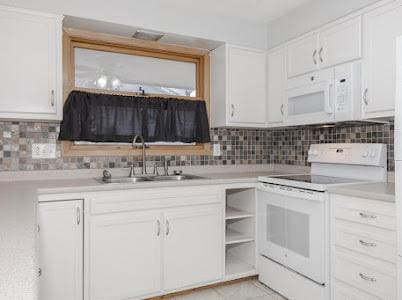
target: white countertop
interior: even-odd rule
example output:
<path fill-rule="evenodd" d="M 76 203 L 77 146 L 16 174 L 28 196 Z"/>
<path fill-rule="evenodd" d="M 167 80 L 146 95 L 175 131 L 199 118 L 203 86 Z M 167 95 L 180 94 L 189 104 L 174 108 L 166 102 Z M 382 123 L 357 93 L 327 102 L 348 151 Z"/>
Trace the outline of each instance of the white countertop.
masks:
<path fill-rule="evenodd" d="M 362 198 L 390 202 L 395 202 L 395 183 L 387 183 L 375 182 L 377 183 L 354 184 L 352 185 L 340 186 L 332 188 L 328 191 L 331 193 L 342 195 Z"/>
<path fill-rule="evenodd" d="M 115 190 L 177 186 L 232 184 L 241 183 L 257 183 L 257 176 L 283 174 L 283 172 L 273 171 L 271 166 L 264 168 L 258 168 L 254 171 L 249 168 L 242 169 L 236 168 L 235 172 L 231 172 L 217 173 L 204 173 L 198 174 L 206 179 L 200 179 L 177 182 L 144 182 L 132 184 L 106 184 L 100 183 L 93 178 L 59 179 L 44 180 L 43 173 L 37 175 L 40 180 L 0 181 L 0 299 L 38 300 L 37 273 L 37 251 L 38 247 L 37 238 L 37 209 L 38 195 L 77 193 L 84 193 Z M 222 172 L 222 169 L 217 168 L 218 172 Z M 48 175 L 47 177 L 54 178 Z"/>

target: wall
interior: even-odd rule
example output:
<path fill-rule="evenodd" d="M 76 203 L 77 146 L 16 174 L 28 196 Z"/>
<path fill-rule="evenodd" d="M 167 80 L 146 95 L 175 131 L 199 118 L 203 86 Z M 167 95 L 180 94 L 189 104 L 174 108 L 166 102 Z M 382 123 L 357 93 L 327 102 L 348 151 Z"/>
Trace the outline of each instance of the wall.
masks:
<path fill-rule="evenodd" d="M 394 170 L 394 125 L 360 125 L 341 128 L 318 128 L 308 127 L 288 129 L 272 129 L 258 130 L 236 129 L 211 129 L 212 142 L 221 144 L 221 156 L 217 157 L 209 156 L 168 156 L 172 166 L 191 165 L 227 165 L 250 164 L 266 164 L 271 163 L 307 166 L 307 156 L 308 148 L 311 143 L 384 143 L 388 144 L 388 165 L 390 170 Z M 18 122 L 0 121 L 0 171 L 37 170 L 72 169 L 99 169 L 128 167 L 132 165 L 140 166 L 140 157 L 61 157 L 61 146 L 57 139 L 59 128 L 59 123 L 29 122 Z M 31 143 L 57 143 L 57 159 L 40 160 L 31 158 Z M 150 169 L 155 161 L 161 161 L 163 157 L 157 156 L 148 157 Z"/>
<path fill-rule="evenodd" d="M 59 14 L 114 23 L 124 25 L 143 28 L 165 32 L 184 35 L 201 38 L 227 42 L 235 44 L 265 49 L 267 45 L 266 25 L 262 23 L 256 23 L 235 18 L 202 14 L 194 10 L 185 10 L 178 7 L 173 7 L 169 1 L 153 0 L 142 1 L 124 0 L 113 1 L 103 0 L 71 0 L 67 1 L 63 0 L 0 0 L 0 4 Z"/>
<path fill-rule="evenodd" d="M 268 23 L 268 48 L 271 48 L 314 29 L 318 28 L 323 25 L 344 16 L 380 0 L 314 0 L 296 9 L 292 12 L 278 19 Z"/>

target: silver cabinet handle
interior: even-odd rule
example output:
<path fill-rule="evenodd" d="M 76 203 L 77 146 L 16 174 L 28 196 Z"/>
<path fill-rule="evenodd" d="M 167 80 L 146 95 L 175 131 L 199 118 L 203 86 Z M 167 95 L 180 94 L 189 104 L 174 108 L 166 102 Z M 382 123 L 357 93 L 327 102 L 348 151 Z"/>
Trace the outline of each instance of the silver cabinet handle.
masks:
<path fill-rule="evenodd" d="M 319 58 L 320 62 L 324 62 L 322 55 L 323 51 L 323 50 L 322 46 L 319 51 Z"/>
<path fill-rule="evenodd" d="M 376 219 L 377 217 L 376 215 L 364 213 L 360 212 L 359 214 L 362 218 L 369 219 Z"/>
<path fill-rule="evenodd" d="M 377 245 L 377 244 L 364 241 L 365 240 L 359 240 L 360 244 L 367 247 L 376 247 Z"/>
<path fill-rule="evenodd" d="M 170 225 L 168 220 L 166 220 L 166 235 L 169 235 L 170 231 Z"/>
<path fill-rule="evenodd" d="M 161 225 L 160 220 L 157 220 L 157 236 L 160 236 L 161 230 Z"/>
<path fill-rule="evenodd" d="M 367 106 L 369 104 L 368 97 L 368 89 L 367 87 L 364 91 L 363 98 L 364 104 Z"/>
<path fill-rule="evenodd" d="M 235 113 L 235 108 L 234 104 L 231 104 L 231 117 L 233 117 Z"/>
<path fill-rule="evenodd" d="M 79 225 L 81 222 L 81 214 L 80 209 L 78 206 L 76 212 L 77 221 L 77 225 Z"/>
<path fill-rule="evenodd" d="M 42 275 L 42 269 L 40 268 L 38 268 L 38 277 L 41 277 Z"/>
<path fill-rule="evenodd" d="M 361 273 L 359 273 L 359 276 L 364 280 L 372 282 L 376 282 L 377 281 L 376 278 L 370 277 L 367 276 Z"/>
<path fill-rule="evenodd" d="M 280 109 L 282 117 L 284 114 L 284 105 L 282 104 Z"/>
<path fill-rule="evenodd" d="M 51 100 L 50 98 L 51 102 L 51 106 L 54 107 L 55 105 L 55 92 L 52 88 L 51 93 Z"/>
<path fill-rule="evenodd" d="M 316 57 L 317 53 L 317 49 L 316 51 L 315 49 L 312 56 L 314 64 L 317 65 L 317 61 Z"/>

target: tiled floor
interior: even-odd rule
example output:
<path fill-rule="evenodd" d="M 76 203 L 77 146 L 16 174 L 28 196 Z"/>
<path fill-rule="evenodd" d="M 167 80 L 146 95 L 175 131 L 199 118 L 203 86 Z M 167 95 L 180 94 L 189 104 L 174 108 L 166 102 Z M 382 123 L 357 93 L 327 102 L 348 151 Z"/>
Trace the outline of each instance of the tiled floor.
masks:
<path fill-rule="evenodd" d="M 192 293 L 180 295 L 170 298 L 173 300 L 241 300 L 285 300 L 287 299 L 276 293 L 272 290 L 267 287 L 256 280 L 248 280 L 228 285 L 224 285 L 212 288 L 199 290 Z"/>

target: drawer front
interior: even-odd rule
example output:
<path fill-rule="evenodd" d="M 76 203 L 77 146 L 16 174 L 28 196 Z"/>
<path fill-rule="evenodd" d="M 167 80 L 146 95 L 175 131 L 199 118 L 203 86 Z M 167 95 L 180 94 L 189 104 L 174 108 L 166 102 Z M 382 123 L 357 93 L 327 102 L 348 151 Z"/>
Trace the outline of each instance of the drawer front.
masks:
<path fill-rule="evenodd" d="M 379 268 L 375 268 L 371 266 L 367 266 L 362 263 L 358 262 L 352 258 L 338 253 L 334 255 L 334 274 L 335 278 L 351 285 L 360 290 L 365 291 L 378 297 L 385 300 L 391 300 L 396 299 L 396 276 L 390 275 L 387 271 L 382 272 Z"/>
<path fill-rule="evenodd" d="M 341 282 L 337 281 L 335 281 L 333 285 L 333 291 L 332 296 L 333 294 L 333 300 L 381 300 L 381 298 L 379 298 L 373 295 L 370 295 L 362 291 L 360 291 Z"/>
<path fill-rule="evenodd" d="M 102 195 L 94 196 L 91 200 L 90 207 L 90 211 L 92 215 L 116 212 L 155 209 L 175 207 L 179 206 L 196 205 L 219 203 L 223 203 L 223 194 L 221 189 L 214 187 L 204 188 L 194 187 L 192 188 L 182 188 L 178 189 L 170 188 L 156 188 L 153 190 L 134 190 L 103 193 Z"/>
<path fill-rule="evenodd" d="M 375 234 L 370 234 L 370 228 L 368 228 L 366 233 L 362 234 L 354 232 L 344 227 L 340 226 L 335 226 L 334 239 L 335 245 L 339 246 L 364 254 L 372 256 L 372 257 L 388 261 L 392 263 L 396 263 L 397 256 L 397 252 L 396 243 L 390 243 L 378 238 Z M 396 233 L 395 235 L 395 242 L 396 240 Z"/>
<path fill-rule="evenodd" d="M 396 230 L 396 219 L 394 216 L 390 216 L 367 210 L 363 209 L 359 210 L 340 207 L 334 207 L 334 215 L 336 219 L 346 220 L 366 225 L 379 227 L 390 230 Z"/>

